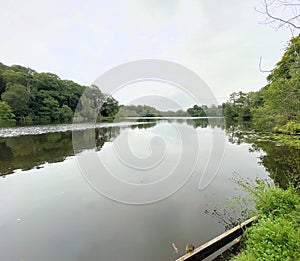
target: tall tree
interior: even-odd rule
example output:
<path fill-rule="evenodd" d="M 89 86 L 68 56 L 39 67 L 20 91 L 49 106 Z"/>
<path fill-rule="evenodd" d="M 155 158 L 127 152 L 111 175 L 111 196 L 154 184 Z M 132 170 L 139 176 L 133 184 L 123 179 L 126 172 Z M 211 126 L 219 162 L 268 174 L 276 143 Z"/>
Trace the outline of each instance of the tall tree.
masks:
<path fill-rule="evenodd" d="M 254 125 L 258 128 L 272 129 L 277 126 L 281 126 L 286 124 L 290 121 L 300 121 L 300 77 L 299 73 L 300 69 L 300 35 L 291 39 L 289 44 L 281 60 L 277 64 L 268 77 L 269 84 L 260 91 L 264 101 L 262 106 L 257 108 L 252 108 Z"/>
<path fill-rule="evenodd" d="M 230 97 L 230 101 L 223 105 L 226 118 L 229 119 L 240 119 L 244 120 L 248 118 L 252 120 L 253 127 L 258 130 L 276 131 L 279 127 L 281 131 L 285 129 L 293 129 L 294 133 L 298 131 L 300 124 L 300 55 L 300 35 L 291 39 L 289 44 L 282 58 L 271 72 L 267 78 L 268 84 L 257 92 L 251 92 L 247 94 L 243 94 L 242 92 L 233 93 Z"/>

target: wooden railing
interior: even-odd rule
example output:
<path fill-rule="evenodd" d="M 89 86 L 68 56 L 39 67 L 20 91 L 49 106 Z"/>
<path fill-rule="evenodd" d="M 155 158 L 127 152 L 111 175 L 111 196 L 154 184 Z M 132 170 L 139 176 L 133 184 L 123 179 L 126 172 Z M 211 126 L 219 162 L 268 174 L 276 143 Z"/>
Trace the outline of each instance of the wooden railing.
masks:
<path fill-rule="evenodd" d="M 235 239 L 242 235 L 245 228 L 251 226 L 252 224 L 257 218 L 256 215 L 237 226 L 227 231 L 197 248 L 191 253 L 189 253 L 183 256 L 176 260 L 177 261 L 186 261 L 184 260 L 193 261 L 199 261 L 209 256 L 218 250 L 231 242 Z"/>

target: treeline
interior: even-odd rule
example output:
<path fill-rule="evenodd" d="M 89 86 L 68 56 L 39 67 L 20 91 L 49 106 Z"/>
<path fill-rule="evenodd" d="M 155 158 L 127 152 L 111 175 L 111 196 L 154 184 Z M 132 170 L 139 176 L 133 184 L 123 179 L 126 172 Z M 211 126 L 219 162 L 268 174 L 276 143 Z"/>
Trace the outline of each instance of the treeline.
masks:
<path fill-rule="evenodd" d="M 0 122 L 10 122 L 41 123 L 55 123 L 70 122 L 73 118 L 77 105 L 82 108 L 77 116 L 77 120 L 87 120 L 95 111 L 105 117 L 112 117 L 118 110 L 118 102 L 110 96 L 102 93 L 97 87 L 93 86 L 90 87 L 81 85 L 69 80 L 63 80 L 53 73 L 39 73 L 30 68 L 28 68 L 18 65 L 7 66 L 1 63 L 0 64 Z M 100 103 L 101 105 L 101 111 L 97 111 Z M 84 98 L 79 101 L 80 97 L 84 94 Z"/>
<path fill-rule="evenodd" d="M 281 60 L 276 65 L 276 66 L 267 77 L 268 84 L 257 92 L 242 93 L 244 92 L 236 92 L 230 95 L 229 101 L 223 104 L 224 113 L 228 124 L 232 123 L 250 123 L 251 127 L 260 131 L 270 131 L 289 134 L 300 134 L 300 95 L 299 91 L 300 87 L 300 37 L 298 36 L 291 39 Z"/>
<path fill-rule="evenodd" d="M 206 105 L 199 106 L 195 104 L 193 107 L 189 108 L 185 111 L 184 110 L 170 111 L 172 110 L 166 111 L 161 111 L 153 107 L 145 105 L 126 105 L 128 106 L 121 105 L 117 116 L 121 118 L 126 117 L 208 117 L 222 117 L 223 113 L 222 106 L 218 106 L 212 105 L 210 108 Z"/>
<path fill-rule="evenodd" d="M 145 105 L 121 105 L 118 113 L 118 117 L 122 118 L 125 117 L 166 117 L 179 116 L 183 116 L 181 117 L 188 116 L 186 112 L 182 110 L 174 111 L 161 111 L 151 106 Z"/>
<path fill-rule="evenodd" d="M 11 123 L 13 124 L 18 123 L 34 124 L 45 123 L 61 123 L 75 121 L 80 122 L 97 118 L 106 119 L 113 119 L 117 113 L 118 118 L 130 117 L 152 117 L 156 116 L 165 117 L 188 117 L 223 116 L 222 106 L 214 106 L 209 107 L 205 105 L 201 106 L 195 105 L 187 110 L 167 111 L 161 111 L 153 107 L 145 105 L 139 105 L 119 106 L 118 101 L 109 95 L 102 93 L 100 89 L 96 86 L 86 86 L 80 85 L 70 80 L 66 80 L 60 79 L 56 74 L 44 72 L 39 73 L 32 69 L 18 65 L 6 66 L 0 62 L 0 126 L 4 126 Z"/>

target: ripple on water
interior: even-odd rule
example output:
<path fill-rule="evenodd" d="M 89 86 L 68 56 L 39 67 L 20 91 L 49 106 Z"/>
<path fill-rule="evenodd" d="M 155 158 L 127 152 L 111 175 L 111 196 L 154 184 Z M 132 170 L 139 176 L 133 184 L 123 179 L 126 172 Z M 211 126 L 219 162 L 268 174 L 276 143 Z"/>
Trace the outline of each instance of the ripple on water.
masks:
<path fill-rule="evenodd" d="M 0 137 L 6 138 L 7 137 L 12 137 L 28 135 L 37 135 L 45 133 L 62 132 L 82 130 L 97 128 L 110 127 L 119 126 L 119 127 L 144 124 L 149 123 L 147 122 L 119 122 L 115 123 L 100 123 L 96 124 L 90 123 L 66 124 L 48 125 L 26 126 L 18 127 L 14 127 L 0 128 Z"/>

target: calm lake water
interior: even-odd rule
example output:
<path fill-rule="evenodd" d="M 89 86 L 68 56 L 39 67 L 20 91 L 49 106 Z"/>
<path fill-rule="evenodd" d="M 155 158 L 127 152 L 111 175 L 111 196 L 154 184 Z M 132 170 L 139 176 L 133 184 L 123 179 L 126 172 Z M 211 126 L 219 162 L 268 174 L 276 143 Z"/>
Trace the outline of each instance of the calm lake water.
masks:
<path fill-rule="evenodd" d="M 0 217 L 0 260 L 44 260 L 102 260 L 106 261 L 161 260 L 174 260 L 184 253 L 185 245 L 191 243 L 197 246 L 224 232 L 224 226 L 215 219 L 204 213 L 208 205 L 228 205 L 226 198 L 243 194 L 231 180 L 233 173 L 252 179 L 258 177 L 267 178 L 274 168 L 284 170 L 293 166 L 293 171 L 299 171 L 299 153 L 293 149 L 281 148 L 267 141 L 261 141 L 255 144 L 241 140 L 239 136 L 225 130 L 218 120 L 209 123 L 205 120 L 189 119 L 190 120 L 158 120 L 154 122 L 132 122 L 109 124 L 89 125 L 65 125 L 0 129 Z M 171 184 L 174 169 L 181 167 L 182 174 L 187 176 L 182 185 L 167 195 L 150 204 L 127 204 L 110 199 L 109 191 L 116 188 L 106 187 L 107 193 L 102 193 L 97 190 L 101 184 L 91 183 L 93 173 L 84 173 L 84 163 L 80 162 L 90 153 L 95 154 L 118 180 L 124 180 L 131 185 L 149 185 L 159 183 L 168 178 Z M 126 164 L 116 153 L 115 148 L 126 133 L 131 154 L 135 155 L 137 162 L 153 157 L 155 164 L 146 170 Z M 295 160 L 286 165 L 270 160 L 282 157 L 281 152 Z M 81 147 L 75 144 L 75 156 L 72 138 L 72 130 L 74 137 L 81 137 Z M 174 242 L 181 252 L 175 256 L 171 245 Z M 182 157 L 187 157 L 187 161 L 180 163 L 190 165 L 176 166 Z M 196 150 L 198 154 L 196 162 L 192 162 L 196 166 L 190 166 Z M 86 141 L 91 133 L 95 140 L 91 143 Z M 160 139 L 159 143 L 151 142 L 155 137 Z M 153 191 L 156 193 L 164 195 L 164 191 Z M 148 198 L 155 195 L 143 195 Z"/>

